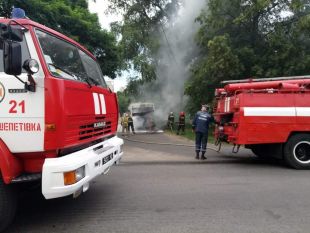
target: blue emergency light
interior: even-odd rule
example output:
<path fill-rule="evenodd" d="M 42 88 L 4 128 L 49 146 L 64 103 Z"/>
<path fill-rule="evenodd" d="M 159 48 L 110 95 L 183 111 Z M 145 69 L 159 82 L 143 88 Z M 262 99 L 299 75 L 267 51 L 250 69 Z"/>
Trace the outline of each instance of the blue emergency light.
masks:
<path fill-rule="evenodd" d="M 11 16 L 12 19 L 19 19 L 26 18 L 26 15 L 24 10 L 20 8 L 13 8 Z"/>

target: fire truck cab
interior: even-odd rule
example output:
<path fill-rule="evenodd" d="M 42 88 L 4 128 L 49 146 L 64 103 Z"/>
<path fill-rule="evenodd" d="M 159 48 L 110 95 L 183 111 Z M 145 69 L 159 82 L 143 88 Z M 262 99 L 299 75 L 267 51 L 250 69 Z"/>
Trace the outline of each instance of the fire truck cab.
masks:
<path fill-rule="evenodd" d="M 225 86 L 216 90 L 215 97 L 216 95 L 215 118 L 217 124 L 215 128 L 215 135 L 218 144 L 222 141 L 234 144 L 236 149 L 244 144 L 245 147 L 251 149 L 256 156 L 263 158 L 273 157 L 285 160 L 288 165 L 296 169 L 310 169 L 310 76 L 301 76 L 297 77 L 285 77 L 266 79 L 238 80 L 224 81 Z"/>
<path fill-rule="evenodd" d="M 90 181 L 99 175 L 107 173 L 112 165 L 119 162 L 123 154 L 122 148 L 123 140 L 117 137 L 118 107 L 116 94 L 111 92 L 105 82 L 100 68 L 94 56 L 83 47 L 73 40 L 49 28 L 28 19 L 0 19 L 0 173 L 0 232 L 12 221 L 16 208 L 16 189 L 18 183 L 35 182 L 40 182 L 42 186 L 42 193 L 46 199 L 56 198 L 71 195 L 75 197 L 88 190 Z"/>

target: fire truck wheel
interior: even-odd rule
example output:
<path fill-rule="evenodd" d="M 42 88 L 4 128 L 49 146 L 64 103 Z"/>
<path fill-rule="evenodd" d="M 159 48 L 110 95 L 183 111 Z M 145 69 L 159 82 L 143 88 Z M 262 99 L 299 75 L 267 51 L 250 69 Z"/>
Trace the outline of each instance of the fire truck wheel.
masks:
<path fill-rule="evenodd" d="M 17 206 L 17 196 L 15 190 L 11 187 L 4 184 L 1 177 L 0 178 L 0 232 L 1 232 L 13 221 L 15 214 Z"/>
<path fill-rule="evenodd" d="M 296 169 L 310 169 L 310 135 L 308 134 L 297 134 L 290 137 L 284 148 L 284 157 L 287 164 L 292 167 Z"/>

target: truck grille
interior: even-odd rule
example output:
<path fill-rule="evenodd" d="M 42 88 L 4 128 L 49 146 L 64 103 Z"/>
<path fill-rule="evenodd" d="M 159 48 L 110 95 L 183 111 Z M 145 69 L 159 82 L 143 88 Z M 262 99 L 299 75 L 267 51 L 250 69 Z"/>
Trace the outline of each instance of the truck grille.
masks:
<path fill-rule="evenodd" d="M 96 123 L 100 123 L 102 122 L 95 122 L 91 124 L 83 125 L 82 125 L 78 128 L 80 128 L 79 136 L 80 134 L 79 140 L 90 139 L 88 138 L 96 137 L 102 135 L 107 134 L 111 132 L 111 121 L 105 122 L 107 121 L 104 121 L 104 125 L 98 124 L 100 126 L 96 126 L 95 127 Z"/>
<path fill-rule="evenodd" d="M 68 120 L 66 132 L 66 143 L 75 143 L 78 141 L 86 141 L 93 140 L 106 135 L 110 134 L 116 126 L 111 122 L 116 122 L 116 118 L 115 121 L 112 117 L 117 118 L 113 116 L 99 117 L 95 117 L 91 119 L 87 116 L 81 116 L 79 117 L 70 117 Z"/>

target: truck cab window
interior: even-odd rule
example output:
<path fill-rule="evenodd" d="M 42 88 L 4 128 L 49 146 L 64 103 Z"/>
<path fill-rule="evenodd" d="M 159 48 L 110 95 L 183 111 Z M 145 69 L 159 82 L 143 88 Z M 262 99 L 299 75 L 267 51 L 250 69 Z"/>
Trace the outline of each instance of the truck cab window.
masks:
<path fill-rule="evenodd" d="M 107 87 L 100 68 L 96 61 L 95 61 L 89 56 L 85 53 L 83 51 L 79 50 L 80 55 L 82 60 L 82 62 L 89 78 L 93 79 L 99 85 L 105 87 Z"/>
<path fill-rule="evenodd" d="M 82 63 L 78 50 L 75 46 L 45 32 L 36 29 L 36 34 L 38 38 L 45 60 L 49 70 L 53 76 L 60 78 L 75 80 L 85 82 L 86 77 L 87 75 Z"/>
<path fill-rule="evenodd" d="M 23 37 L 23 41 L 21 43 L 20 41 L 22 52 L 22 65 L 23 63 L 23 62 L 31 58 L 30 55 L 28 47 L 26 41 L 25 37 Z M 4 72 L 3 55 L 3 49 L 1 45 L 0 47 L 0 72 Z M 23 73 L 27 73 L 26 72 L 23 68 L 22 71 Z"/>

